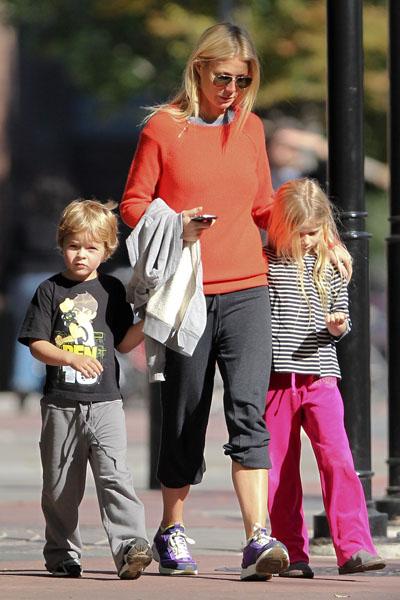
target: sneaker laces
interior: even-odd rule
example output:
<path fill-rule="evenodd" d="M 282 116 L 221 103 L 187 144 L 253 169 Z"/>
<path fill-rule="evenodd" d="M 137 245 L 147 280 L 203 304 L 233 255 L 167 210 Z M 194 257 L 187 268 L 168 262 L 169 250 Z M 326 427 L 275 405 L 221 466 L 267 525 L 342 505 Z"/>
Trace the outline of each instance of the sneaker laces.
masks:
<path fill-rule="evenodd" d="M 272 541 L 277 541 L 275 540 L 277 539 L 267 535 L 266 530 L 266 529 L 262 527 L 259 523 L 256 523 L 253 527 L 253 535 L 250 539 L 263 546 L 267 544 Z"/>
<path fill-rule="evenodd" d="M 184 532 L 178 530 L 174 532 L 170 535 L 168 540 L 168 544 L 173 550 L 176 558 L 180 559 L 191 558 L 190 554 L 187 547 L 187 544 L 195 544 L 195 541 L 187 536 Z"/>

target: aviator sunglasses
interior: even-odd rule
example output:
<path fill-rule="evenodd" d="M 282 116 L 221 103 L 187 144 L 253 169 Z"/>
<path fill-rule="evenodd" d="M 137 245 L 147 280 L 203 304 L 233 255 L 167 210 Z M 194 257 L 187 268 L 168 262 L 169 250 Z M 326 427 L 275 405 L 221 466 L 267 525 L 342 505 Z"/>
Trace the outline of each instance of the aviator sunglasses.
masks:
<path fill-rule="evenodd" d="M 239 89 L 244 89 L 250 86 L 252 82 L 252 77 L 248 76 L 233 76 L 225 74 L 214 74 L 213 79 L 213 84 L 217 87 L 223 87 L 229 85 L 233 80 L 235 84 Z"/>

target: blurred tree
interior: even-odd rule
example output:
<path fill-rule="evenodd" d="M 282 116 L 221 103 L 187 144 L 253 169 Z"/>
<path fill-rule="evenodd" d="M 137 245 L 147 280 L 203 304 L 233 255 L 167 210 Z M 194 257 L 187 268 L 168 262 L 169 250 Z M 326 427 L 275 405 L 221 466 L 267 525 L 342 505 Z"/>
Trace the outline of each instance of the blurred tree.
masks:
<path fill-rule="evenodd" d="M 9 346 L 8 340 L 13 334 L 11 323 L 11 314 L 8 309 L 5 295 L 9 274 L 7 266 L 11 248 L 11 237 L 10 233 L 12 204 L 10 179 L 11 175 L 11 148 L 9 126 L 12 109 L 13 87 L 13 72 L 15 67 L 16 39 L 15 33 L 11 27 L 5 26 L 1 19 L 3 6 L 0 0 L 0 54 L 1 58 L 0 65 L 0 354 L 2 358 L 0 365 L 0 391 L 7 389 L 8 377 L 11 365 Z"/>
<path fill-rule="evenodd" d="M 36 50 L 63 63 L 75 84 L 95 95 L 102 104 L 112 110 L 138 94 L 154 101 L 164 99 L 180 85 L 180 76 L 190 50 L 201 32 L 219 18 L 226 3 L 207 0 L 158 1 L 152 0 L 5 0 L 10 20 L 28 34 L 21 39 Z M 324 0 L 232 0 L 229 4 L 234 20 L 247 27 L 254 37 L 265 70 L 257 107 L 264 112 L 276 107 L 284 112 L 323 123 L 326 92 L 326 16 Z M 382 160 L 385 155 L 385 140 L 375 132 L 385 127 L 386 96 L 387 9 L 385 0 L 364 0 L 366 140 L 367 153 Z"/>
<path fill-rule="evenodd" d="M 262 84 L 256 107 L 262 116 L 275 120 L 281 116 L 293 116 L 311 130 L 324 134 L 326 90 L 326 0 L 99 0 L 0 0 L 0 21 L 6 19 L 17 29 L 19 50 L 14 72 L 18 89 L 11 104 L 15 114 L 13 170 L 13 195 L 17 215 L 23 190 L 30 189 L 38 170 L 72 176 L 82 196 L 119 197 L 139 131 L 134 125 L 144 116 L 137 111 L 139 106 L 164 100 L 180 86 L 181 74 L 191 49 L 203 30 L 224 17 L 248 28 L 254 38 L 263 68 Z M 387 55 L 387 0 L 364 0 L 365 122 L 365 143 L 367 156 L 386 161 Z M 385 235 L 388 229 L 386 195 L 367 188 L 367 199 L 370 215 L 368 228 L 374 235 L 371 247 L 373 255 L 372 266 L 379 281 L 385 276 L 382 261 Z M 0 218 L 0 230 L 9 231 L 5 218 Z M 111 119 L 100 119 L 94 108 Z M 6 88 L 3 84 L 2 93 L 4 101 Z M 0 197 L 0 214 L 4 203 Z M 83 92 L 77 95 L 73 86 Z"/>
<path fill-rule="evenodd" d="M 16 39 L 15 33 L 11 28 L 4 25 L 1 20 L 1 11 L 2 7 L 0 1 L 0 54 L 1 58 L 0 67 L 0 314 L 3 307 L 2 293 L 5 287 L 6 271 L 6 265 L 8 256 L 10 251 L 9 244 L 10 210 L 11 202 L 10 191 L 11 154 L 9 124 L 12 109 L 13 85 L 13 71 L 15 67 Z"/>
<path fill-rule="evenodd" d="M 179 76 L 191 46 L 202 30 L 215 21 L 215 2 L 162 2 L 151 0 L 6 0 L 10 20 L 26 34 L 22 36 L 22 42 L 47 57 L 60 60 L 66 67 L 73 81 L 83 89 L 95 94 L 102 102 L 112 108 L 119 105 L 137 93 L 145 91 L 154 96 L 162 94 L 179 84 Z"/>

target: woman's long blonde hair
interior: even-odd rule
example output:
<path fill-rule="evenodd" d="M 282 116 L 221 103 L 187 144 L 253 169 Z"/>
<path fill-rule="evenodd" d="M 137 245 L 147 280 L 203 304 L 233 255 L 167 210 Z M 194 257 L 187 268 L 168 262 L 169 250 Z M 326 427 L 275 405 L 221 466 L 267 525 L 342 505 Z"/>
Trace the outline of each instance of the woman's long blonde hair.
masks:
<path fill-rule="evenodd" d="M 197 67 L 200 63 L 227 60 L 238 57 L 249 64 L 249 74 L 252 78 L 252 83 L 241 95 L 241 100 L 237 106 L 242 109 L 238 122 L 239 128 L 243 124 L 254 105 L 260 82 L 260 65 L 254 45 L 248 33 L 241 27 L 226 22 L 222 22 L 211 27 L 204 31 L 189 58 L 184 71 L 182 84 L 180 89 L 174 97 L 167 103 L 150 107 L 150 114 L 146 117 L 146 121 L 159 110 L 167 112 L 177 120 L 184 121 L 190 117 L 198 117 L 200 108 L 199 104 L 200 96 L 199 92 L 200 80 Z"/>
<path fill-rule="evenodd" d="M 331 267 L 330 248 L 340 239 L 334 217 L 334 209 L 326 195 L 317 182 L 306 178 L 291 180 L 285 183 L 276 191 L 268 233 L 268 243 L 275 250 L 276 254 L 289 262 L 295 262 L 299 268 L 300 287 L 304 296 L 306 296 L 304 286 L 304 270 L 303 251 L 301 246 L 300 229 L 305 226 L 320 228 L 321 233 L 315 248 L 316 260 L 313 272 L 313 279 L 319 294 L 324 310 L 328 310 L 328 295 L 327 277 L 328 271 Z"/>

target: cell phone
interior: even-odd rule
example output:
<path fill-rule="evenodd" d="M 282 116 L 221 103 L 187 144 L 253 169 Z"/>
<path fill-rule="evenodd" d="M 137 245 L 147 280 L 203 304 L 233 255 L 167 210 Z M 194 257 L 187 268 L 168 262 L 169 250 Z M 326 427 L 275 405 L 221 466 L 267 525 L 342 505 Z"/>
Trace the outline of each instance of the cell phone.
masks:
<path fill-rule="evenodd" d="M 190 220 L 202 222 L 206 222 L 214 220 L 218 218 L 216 215 L 207 214 L 203 214 L 201 215 L 197 215 Z"/>

